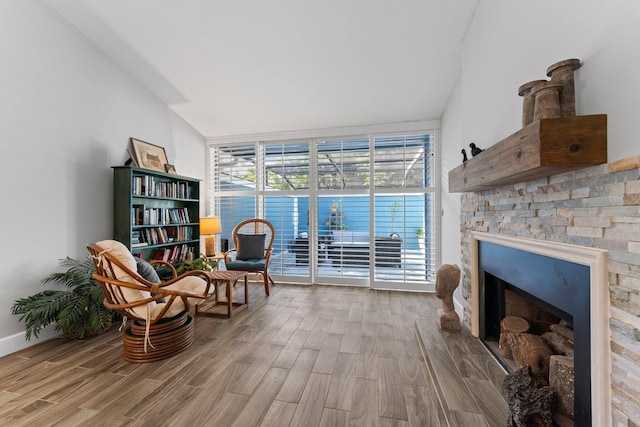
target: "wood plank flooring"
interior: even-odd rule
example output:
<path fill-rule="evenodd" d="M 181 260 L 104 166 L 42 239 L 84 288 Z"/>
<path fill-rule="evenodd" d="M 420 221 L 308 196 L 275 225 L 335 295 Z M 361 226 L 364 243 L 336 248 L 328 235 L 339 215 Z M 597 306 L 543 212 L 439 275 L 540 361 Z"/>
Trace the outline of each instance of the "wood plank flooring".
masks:
<path fill-rule="evenodd" d="M 196 342 L 187 351 L 166 360 L 148 364 L 133 364 L 122 361 L 121 336 L 115 327 L 107 335 L 76 342 L 59 337 L 0 359 L 0 426 L 223 426 L 246 427 L 258 426 L 297 427 L 330 426 L 504 426 L 506 421 L 506 403 L 494 384 L 500 384 L 504 373 L 482 346 L 465 332 L 449 333 L 440 331 L 435 321 L 435 311 L 442 303 L 431 294 L 378 291 L 351 287 L 276 285 L 267 299 L 260 284 L 251 284 L 250 307 L 230 319 L 196 317 Z"/>

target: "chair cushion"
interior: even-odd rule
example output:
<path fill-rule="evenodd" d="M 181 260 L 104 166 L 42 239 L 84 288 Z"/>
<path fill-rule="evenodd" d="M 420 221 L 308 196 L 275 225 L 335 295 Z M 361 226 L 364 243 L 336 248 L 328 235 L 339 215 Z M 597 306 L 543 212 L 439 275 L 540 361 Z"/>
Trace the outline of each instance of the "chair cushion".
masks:
<path fill-rule="evenodd" d="M 128 269 L 135 272 L 137 271 L 137 265 L 135 259 L 126 246 L 119 241 L 111 240 L 104 240 L 96 243 L 97 246 L 106 251 L 124 265 Z M 131 283 L 135 283 L 136 279 L 114 264 L 114 272 L 118 280 L 125 281 Z"/>
<path fill-rule="evenodd" d="M 263 259 L 265 255 L 265 242 L 266 234 L 237 234 L 238 245 L 236 260 L 256 260 Z"/>
<path fill-rule="evenodd" d="M 206 281 L 196 276 L 186 276 L 171 285 L 164 287 L 164 289 L 179 290 L 186 291 L 197 294 L 203 294 L 206 287 Z M 185 310 L 184 304 L 181 298 L 176 298 L 167 312 L 163 317 L 171 317 L 176 315 Z M 197 305 L 204 301 L 204 299 L 196 298 L 187 298 L 190 305 Z M 163 308 L 163 304 L 159 303 L 156 307 L 154 313 L 158 313 Z"/>
<path fill-rule="evenodd" d="M 264 259 L 240 260 L 236 259 L 235 261 L 232 261 L 225 263 L 227 270 L 252 271 L 264 271 L 266 268 L 266 260 Z"/>
<path fill-rule="evenodd" d="M 125 267 L 134 272 L 137 272 L 137 264 L 135 259 L 126 246 L 120 242 L 113 240 L 104 240 L 96 243 L 96 245 L 105 251 L 122 263 Z M 151 296 L 150 292 L 121 287 L 122 294 L 127 302 L 133 302 L 148 298 Z M 117 280 L 130 283 L 135 283 L 141 285 L 136 279 L 114 264 L 113 265 L 114 273 Z M 131 308 L 131 311 L 139 318 L 146 318 L 146 308 L 142 306 Z M 149 303 L 152 305 L 151 309 L 152 313 L 155 309 L 156 301 Z M 118 301 L 122 303 L 125 301 Z"/>
<path fill-rule="evenodd" d="M 117 259 L 126 267 L 137 273 L 137 267 L 138 263 L 126 246 L 119 242 L 112 240 L 105 240 L 95 244 L 103 250 L 108 251 L 110 255 Z M 171 285 L 165 287 L 165 289 L 189 291 L 187 292 L 203 295 L 206 288 L 206 281 L 196 276 L 186 276 Z M 132 314 L 141 319 L 156 319 L 161 311 L 165 306 L 164 302 L 152 301 L 146 305 L 130 308 Z M 119 287 L 126 301 L 133 302 L 151 297 L 151 292 Z M 163 317 L 171 317 L 176 315 L 185 310 L 185 306 L 181 298 L 176 298 L 168 310 Z M 113 264 L 114 272 L 118 280 L 130 283 L 136 283 L 142 286 L 145 286 L 130 275 L 117 266 Z M 189 303 L 193 305 L 201 303 L 204 300 L 200 298 L 188 298 Z M 161 283 L 159 279 L 154 283 Z M 149 313 L 146 312 L 148 307 Z"/>

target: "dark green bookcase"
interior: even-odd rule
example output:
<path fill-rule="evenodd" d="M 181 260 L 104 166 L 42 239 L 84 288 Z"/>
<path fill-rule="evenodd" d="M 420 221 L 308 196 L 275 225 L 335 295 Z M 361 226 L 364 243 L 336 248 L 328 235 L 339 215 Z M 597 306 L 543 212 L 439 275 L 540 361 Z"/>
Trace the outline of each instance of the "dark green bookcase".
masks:
<path fill-rule="evenodd" d="M 164 253 L 169 255 L 169 261 L 176 263 L 182 260 L 190 250 L 195 258 L 199 255 L 200 247 L 199 218 L 200 180 L 188 177 L 128 166 L 114 166 L 114 238 L 127 246 L 135 256 L 140 256 L 148 260 Z M 135 239 L 138 235 L 141 241 L 149 239 L 144 246 L 137 245 Z"/>

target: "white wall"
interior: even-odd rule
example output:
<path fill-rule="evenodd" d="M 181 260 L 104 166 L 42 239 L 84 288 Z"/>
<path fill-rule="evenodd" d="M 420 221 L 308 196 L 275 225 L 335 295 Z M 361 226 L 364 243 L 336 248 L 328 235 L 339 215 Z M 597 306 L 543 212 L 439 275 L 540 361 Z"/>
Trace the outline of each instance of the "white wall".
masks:
<path fill-rule="evenodd" d="M 44 289 L 39 280 L 58 269 L 57 260 L 69 256 L 77 258 L 86 256 L 86 243 L 112 237 L 112 207 L 113 191 L 111 166 L 124 164 L 129 137 L 135 137 L 165 147 L 169 158 L 180 174 L 204 178 L 204 138 L 64 21 L 40 1 L 4 0 L 0 2 L 0 94 L 0 135 L 3 163 L 0 173 L 2 192 L 0 215 L 3 241 L 0 247 L 2 277 L 0 284 L 0 354 L 5 354 L 29 343 L 24 342 L 22 326 L 10 312 L 13 301 Z"/>
<path fill-rule="evenodd" d="M 461 90 L 460 79 L 458 79 L 449 98 L 446 111 L 441 120 L 441 159 L 442 207 L 442 228 L 441 259 L 443 264 L 455 264 L 460 265 L 461 258 L 460 247 L 460 195 L 448 195 L 448 172 L 459 165 L 462 161 L 462 155 L 461 150 L 463 146 L 461 134 L 462 129 L 461 122 Z M 468 156 L 470 149 L 466 149 Z"/>
<path fill-rule="evenodd" d="M 546 67 L 560 60 L 579 57 L 584 65 L 576 73 L 577 114 L 583 115 L 604 113 L 608 115 L 608 156 L 610 161 L 640 154 L 640 149 L 636 141 L 637 126 L 640 121 L 640 110 L 637 106 L 640 95 L 640 2 L 633 0 L 546 0 L 540 1 L 480 0 L 478 7 L 464 41 L 462 71 L 442 118 L 442 153 L 443 177 L 461 162 L 460 149 L 472 142 L 485 149 L 521 128 L 522 99 L 516 94 L 520 85 L 532 80 L 546 78 Z M 460 229 L 459 215 L 449 214 L 446 207 L 452 210 L 459 204 L 459 194 L 448 194 L 448 185 L 445 180 L 442 203 L 445 208 L 443 228 L 443 262 L 460 263 Z"/>

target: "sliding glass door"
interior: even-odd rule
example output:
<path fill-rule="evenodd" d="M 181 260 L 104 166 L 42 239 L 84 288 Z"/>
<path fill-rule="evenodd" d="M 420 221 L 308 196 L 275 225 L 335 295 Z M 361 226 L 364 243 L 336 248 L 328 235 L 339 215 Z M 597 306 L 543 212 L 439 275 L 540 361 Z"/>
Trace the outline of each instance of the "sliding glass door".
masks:
<path fill-rule="evenodd" d="M 437 226 L 434 215 L 436 202 L 434 180 L 435 163 L 433 134 L 366 136 L 359 137 L 215 145 L 210 147 L 210 186 L 209 197 L 211 214 L 220 216 L 223 224 L 223 238 L 229 238 L 233 227 L 243 219 L 255 216 L 266 218 L 275 225 L 277 237 L 272 256 L 271 272 L 275 279 L 288 282 L 350 285 L 413 290 L 432 290 L 437 249 Z"/>

